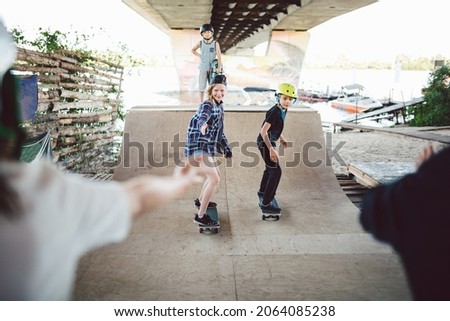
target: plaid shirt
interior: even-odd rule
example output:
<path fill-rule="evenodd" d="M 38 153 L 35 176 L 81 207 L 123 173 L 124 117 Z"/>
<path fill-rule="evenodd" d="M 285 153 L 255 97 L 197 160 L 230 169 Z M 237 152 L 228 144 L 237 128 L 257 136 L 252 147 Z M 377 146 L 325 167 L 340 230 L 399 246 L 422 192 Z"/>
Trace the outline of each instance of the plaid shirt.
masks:
<path fill-rule="evenodd" d="M 211 156 L 215 156 L 217 152 L 222 153 L 224 151 L 231 151 L 228 145 L 228 142 L 223 131 L 224 127 L 224 115 L 222 102 L 216 104 L 209 101 L 206 101 L 202 103 L 197 111 L 190 120 L 186 137 L 185 152 L 185 156 L 188 157 L 192 155 L 196 152 L 204 152 Z M 202 135 L 200 128 L 206 123 L 208 124 L 206 134 Z"/>

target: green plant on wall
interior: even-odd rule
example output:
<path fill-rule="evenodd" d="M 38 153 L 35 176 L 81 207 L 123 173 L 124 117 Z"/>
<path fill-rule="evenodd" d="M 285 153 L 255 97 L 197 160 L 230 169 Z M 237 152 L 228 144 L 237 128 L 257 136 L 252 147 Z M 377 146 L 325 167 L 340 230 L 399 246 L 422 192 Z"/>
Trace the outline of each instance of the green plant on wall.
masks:
<path fill-rule="evenodd" d="M 49 29 L 39 28 L 32 39 L 28 39 L 25 35 L 25 31 L 18 27 L 10 30 L 16 44 L 20 47 L 46 53 L 51 53 L 63 51 L 69 51 L 77 54 L 71 57 L 77 59 L 78 62 L 97 69 L 98 59 L 114 64 L 121 68 L 121 66 L 140 66 L 145 63 L 141 60 L 133 57 L 127 45 L 120 42 L 116 44 L 116 50 L 107 49 L 103 51 L 96 51 L 88 49 L 88 45 L 89 41 L 95 39 L 94 33 L 91 35 L 82 34 L 75 30 L 64 32 Z M 120 119 L 124 119 L 124 107 L 118 87 L 114 85 L 110 90 L 103 93 L 106 97 L 113 94 L 119 98 L 118 115 Z M 68 70 L 68 73 L 78 77 L 85 77 L 84 72 Z M 79 88 L 74 90 L 80 92 L 93 94 L 97 89 L 87 89 Z M 61 98 L 67 102 L 74 102 L 76 98 Z M 70 111 L 73 113 L 79 113 L 82 111 Z M 99 29 L 95 34 L 97 34 L 103 30 Z M 67 82 L 76 82 L 68 79 Z"/>
<path fill-rule="evenodd" d="M 10 31 L 13 37 L 16 44 L 20 46 L 31 47 L 41 52 L 55 52 L 59 50 L 68 49 L 70 47 L 68 42 L 66 33 L 57 30 L 53 31 L 49 29 L 38 28 L 36 38 L 31 40 L 26 38 L 22 29 L 18 28 L 14 28 Z"/>
<path fill-rule="evenodd" d="M 413 118 L 410 123 L 413 126 L 445 126 L 450 125 L 450 65 L 443 65 L 430 74 L 428 86 L 425 90 L 424 99 L 424 103 L 408 109 L 409 114 L 413 115 Z"/>
<path fill-rule="evenodd" d="M 127 45 L 121 42 L 117 42 L 115 50 L 107 49 L 101 51 L 89 49 L 87 44 L 91 40 L 96 39 L 94 33 L 90 34 L 82 34 L 75 30 L 74 31 L 62 32 L 58 30 L 45 29 L 40 27 L 36 33 L 34 39 L 29 39 L 25 36 L 25 32 L 20 28 L 12 28 L 10 31 L 16 44 L 20 46 L 47 53 L 54 52 L 61 50 L 70 50 L 81 54 L 84 56 L 79 56 L 80 62 L 89 63 L 90 56 L 104 59 L 118 65 L 127 66 L 140 66 L 145 64 L 141 59 L 134 58 Z M 102 32 L 101 28 L 96 33 Z"/>

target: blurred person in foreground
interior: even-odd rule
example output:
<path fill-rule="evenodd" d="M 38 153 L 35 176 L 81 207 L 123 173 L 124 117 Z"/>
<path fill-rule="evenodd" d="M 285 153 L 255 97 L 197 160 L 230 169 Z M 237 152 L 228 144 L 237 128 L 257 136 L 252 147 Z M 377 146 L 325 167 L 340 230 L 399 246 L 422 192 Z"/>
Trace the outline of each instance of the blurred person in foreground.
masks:
<path fill-rule="evenodd" d="M 411 291 L 415 300 L 450 300 L 450 148 L 448 147 L 435 154 L 431 144 L 420 153 L 416 163 L 417 171 L 407 175 L 393 183 L 376 187 L 364 197 L 360 218 L 362 226 L 379 240 L 389 243 L 397 251 L 401 258 L 406 272 Z"/>
<path fill-rule="evenodd" d="M 144 176 L 136 177 L 124 182 L 94 182 L 78 176 L 63 173 L 50 161 L 42 160 L 31 163 L 24 163 L 19 161 L 21 145 L 25 136 L 19 127 L 20 120 L 15 79 L 10 70 L 15 57 L 16 49 L 0 19 L 0 85 L 1 89 L 0 104 L 0 300 L 69 300 L 71 297 L 79 258 L 87 252 L 101 246 L 125 240 L 132 224 L 132 219 L 156 209 L 187 192 L 193 183 L 200 183 L 199 170 L 189 166 L 176 167 L 173 176 Z"/>

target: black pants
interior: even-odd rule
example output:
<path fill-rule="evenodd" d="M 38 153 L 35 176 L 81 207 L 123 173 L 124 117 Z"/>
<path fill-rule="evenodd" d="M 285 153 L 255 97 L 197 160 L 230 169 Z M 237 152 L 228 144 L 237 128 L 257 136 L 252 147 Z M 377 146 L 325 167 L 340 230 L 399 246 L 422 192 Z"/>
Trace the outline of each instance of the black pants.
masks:
<path fill-rule="evenodd" d="M 263 205 L 268 205 L 274 198 L 281 178 L 282 172 L 281 168 L 278 163 L 271 160 L 269 150 L 265 144 L 262 142 L 258 144 L 258 148 L 260 152 L 265 163 L 265 169 L 260 185 L 259 191 L 264 193 L 263 201 Z"/>

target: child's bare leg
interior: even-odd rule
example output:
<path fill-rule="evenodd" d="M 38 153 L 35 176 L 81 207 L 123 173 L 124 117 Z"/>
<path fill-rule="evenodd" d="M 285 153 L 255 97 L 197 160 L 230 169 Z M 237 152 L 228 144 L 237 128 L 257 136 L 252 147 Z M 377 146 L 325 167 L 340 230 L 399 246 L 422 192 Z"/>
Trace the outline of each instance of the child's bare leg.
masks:
<path fill-rule="evenodd" d="M 205 181 L 200 194 L 198 198 L 198 199 L 201 203 L 203 200 L 203 195 L 205 190 L 208 183 L 208 177 Z"/>
<path fill-rule="evenodd" d="M 202 197 L 200 201 L 201 203 L 198 213 L 198 216 L 201 217 L 206 213 L 206 210 L 214 192 L 218 185 L 219 185 L 220 179 L 219 173 L 215 166 L 213 166 L 215 160 L 211 157 L 206 155 L 200 155 L 204 159 L 200 162 L 200 166 L 203 172 L 207 177 L 207 179 L 204 184 L 202 191 Z"/>

